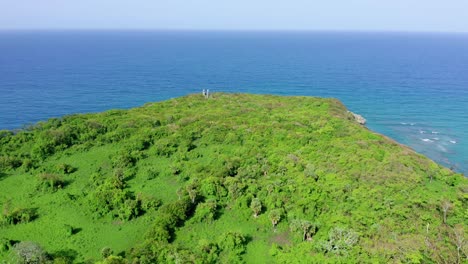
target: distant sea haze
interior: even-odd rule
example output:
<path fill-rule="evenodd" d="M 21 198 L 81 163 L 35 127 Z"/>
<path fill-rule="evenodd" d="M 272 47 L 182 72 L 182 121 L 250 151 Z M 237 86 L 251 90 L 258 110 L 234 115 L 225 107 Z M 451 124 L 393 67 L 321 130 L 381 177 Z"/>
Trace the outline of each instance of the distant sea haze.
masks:
<path fill-rule="evenodd" d="M 370 129 L 386 135 L 459 172 L 468 173 L 468 34 L 316 32 L 146 32 L 91 31 L 48 32 L 5 31 L 0 33 L 0 129 L 16 129 L 38 121 L 73 113 L 97 112 L 115 108 L 131 108 L 152 101 L 159 101 L 192 93 L 201 93 L 203 88 L 211 91 L 260 93 L 330 97 L 338 98 L 352 111 L 364 116 Z"/>

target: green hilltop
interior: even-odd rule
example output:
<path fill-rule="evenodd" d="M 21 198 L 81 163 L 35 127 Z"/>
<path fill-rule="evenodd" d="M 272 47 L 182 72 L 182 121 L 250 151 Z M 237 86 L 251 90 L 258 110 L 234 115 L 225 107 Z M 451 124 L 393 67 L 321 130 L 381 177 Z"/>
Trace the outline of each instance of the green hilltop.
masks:
<path fill-rule="evenodd" d="M 120 263 L 467 263 L 468 182 L 465 177 L 439 165 L 409 148 L 363 127 L 338 100 L 304 97 L 216 93 L 207 99 L 200 95 L 189 95 L 128 110 L 115 110 L 94 114 L 80 114 L 51 119 L 19 131 L 0 131 L 0 263 Z"/>

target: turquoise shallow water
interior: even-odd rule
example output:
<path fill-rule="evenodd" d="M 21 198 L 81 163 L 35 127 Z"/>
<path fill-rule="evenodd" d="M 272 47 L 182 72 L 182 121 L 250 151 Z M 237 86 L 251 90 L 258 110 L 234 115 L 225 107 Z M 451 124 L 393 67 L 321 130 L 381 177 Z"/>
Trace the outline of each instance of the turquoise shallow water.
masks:
<path fill-rule="evenodd" d="M 339 98 L 350 110 L 362 114 L 368 121 L 367 127 L 407 145 L 441 163 L 468 174 L 468 34 L 313 32 L 99 32 L 69 32 L 0 32 L 0 129 L 15 129 L 40 120 L 72 113 L 95 112 L 115 108 L 128 108 L 200 91 L 203 87 L 215 91 L 265 93 L 288 95 L 306 95 Z"/>

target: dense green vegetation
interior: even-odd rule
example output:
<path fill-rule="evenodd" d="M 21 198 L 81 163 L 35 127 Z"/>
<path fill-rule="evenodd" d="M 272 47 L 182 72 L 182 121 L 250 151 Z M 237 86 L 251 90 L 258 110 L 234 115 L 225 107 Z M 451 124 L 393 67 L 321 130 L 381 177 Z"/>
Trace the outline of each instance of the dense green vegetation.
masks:
<path fill-rule="evenodd" d="M 0 131 L 0 260 L 23 263 L 213 263 L 460 263 L 467 262 L 468 184 L 467 179 L 397 143 L 362 127 L 338 100 L 331 99 L 219 93 L 208 99 L 200 95 L 193 95 L 152 104 L 126 111 L 114 110 L 97 114 L 74 115 L 39 123 L 18 132 Z"/>

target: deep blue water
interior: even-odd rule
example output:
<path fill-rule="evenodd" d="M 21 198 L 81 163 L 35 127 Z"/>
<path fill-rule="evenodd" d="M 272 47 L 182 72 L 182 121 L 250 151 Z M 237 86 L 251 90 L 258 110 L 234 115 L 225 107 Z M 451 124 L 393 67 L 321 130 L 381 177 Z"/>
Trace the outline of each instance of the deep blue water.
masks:
<path fill-rule="evenodd" d="M 215 91 L 265 93 L 288 95 L 306 95 L 338 98 L 351 110 L 364 116 L 368 121 L 368 127 L 407 145 L 441 163 L 468 174 L 468 34 L 313 32 L 82 32 L 0 32 L 0 129 L 15 129 L 37 121 L 72 113 L 96 112 L 114 108 L 128 108 L 200 91 L 203 87 Z"/>

